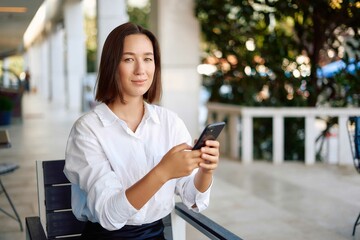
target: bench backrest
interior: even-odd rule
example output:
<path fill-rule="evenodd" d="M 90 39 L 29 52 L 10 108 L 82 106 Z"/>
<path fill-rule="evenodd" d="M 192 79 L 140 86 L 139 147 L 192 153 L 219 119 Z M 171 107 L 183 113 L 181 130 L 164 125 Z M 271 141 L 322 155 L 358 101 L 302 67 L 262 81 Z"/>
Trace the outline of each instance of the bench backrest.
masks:
<path fill-rule="evenodd" d="M 84 227 L 84 222 L 78 221 L 73 214 L 71 210 L 71 185 L 63 172 L 65 161 L 63 160 L 54 160 L 52 161 L 37 161 L 37 169 L 39 204 L 40 219 L 47 235 L 48 239 L 52 239 L 64 236 L 74 235 L 72 239 L 77 239 Z"/>

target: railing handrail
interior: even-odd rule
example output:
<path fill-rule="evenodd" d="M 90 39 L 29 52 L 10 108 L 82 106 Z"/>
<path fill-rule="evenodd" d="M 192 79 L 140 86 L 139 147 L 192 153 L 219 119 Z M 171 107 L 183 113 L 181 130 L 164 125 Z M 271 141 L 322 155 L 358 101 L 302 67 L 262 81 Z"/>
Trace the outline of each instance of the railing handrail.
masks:
<path fill-rule="evenodd" d="M 339 128 L 338 135 L 338 158 L 344 163 L 352 163 L 344 158 L 350 150 L 350 144 L 345 144 L 348 140 L 346 135 L 347 129 L 347 121 L 350 116 L 360 116 L 360 108 L 351 107 L 343 108 L 319 107 L 249 107 L 230 104 L 216 103 L 207 103 L 208 115 L 208 122 L 223 121 L 226 116 L 228 119 L 228 139 L 221 139 L 225 141 L 225 145 L 229 145 L 230 150 L 228 155 L 232 158 L 239 158 L 239 149 L 241 141 L 241 160 L 245 163 L 249 163 L 253 161 L 253 118 L 273 118 L 273 163 L 282 163 L 284 159 L 284 118 L 289 117 L 301 117 L 305 118 L 305 164 L 315 164 L 316 152 L 315 145 L 316 141 L 315 130 L 315 118 L 325 116 L 338 117 L 338 124 Z M 217 113 L 215 119 L 213 119 L 213 113 Z M 240 120 L 240 130 L 238 124 Z"/>
<path fill-rule="evenodd" d="M 242 240 L 241 238 L 236 235 L 215 222 L 210 219 L 204 215 L 195 213 L 196 212 L 189 211 L 183 203 L 179 202 L 175 204 L 175 213 L 195 228 L 211 239 L 226 240 Z"/>
<path fill-rule="evenodd" d="M 360 108 L 350 107 L 346 108 L 316 107 L 248 107 L 237 105 L 232 104 L 214 103 L 208 103 L 207 106 L 208 110 L 213 111 L 225 111 L 229 113 L 235 113 L 243 115 L 251 115 L 257 117 L 270 117 L 276 115 L 287 117 L 304 117 L 305 115 L 316 116 L 326 115 L 329 116 L 351 116 L 360 115 Z"/>

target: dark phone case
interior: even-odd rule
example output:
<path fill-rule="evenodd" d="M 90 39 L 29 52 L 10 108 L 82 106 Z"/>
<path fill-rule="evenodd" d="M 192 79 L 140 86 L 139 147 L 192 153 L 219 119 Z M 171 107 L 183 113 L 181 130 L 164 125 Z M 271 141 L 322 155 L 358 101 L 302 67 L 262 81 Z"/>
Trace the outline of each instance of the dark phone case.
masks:
<path fill-rule="evenodd" d="M 213 123 L 206 126 L 195 145 L 194 144 L 193 150 L 195 150 L 199 149 L 205 145 L 205 141 L 208 140 L 216 140 L 219 135 L 224 127 L 225 126 L 225 122 L 216 122 L 218 123 Z"/>

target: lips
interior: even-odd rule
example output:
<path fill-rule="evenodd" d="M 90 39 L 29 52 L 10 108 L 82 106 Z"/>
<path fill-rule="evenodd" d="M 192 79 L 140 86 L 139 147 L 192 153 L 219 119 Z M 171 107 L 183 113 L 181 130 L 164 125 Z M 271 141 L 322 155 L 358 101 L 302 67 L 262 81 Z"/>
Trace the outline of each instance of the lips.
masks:
<path fill-rule="evenodd" d="M 130 81 L 138 82 L 138 81 L 142 82 L 147 80 L 148 79 L 138 78 L 134 78 Z"/>
<path fill-rule="evenodd" d="M 141 84 L 146 82 L 146 80 L 132 80 L 133 83 L 137 84 Z"/>

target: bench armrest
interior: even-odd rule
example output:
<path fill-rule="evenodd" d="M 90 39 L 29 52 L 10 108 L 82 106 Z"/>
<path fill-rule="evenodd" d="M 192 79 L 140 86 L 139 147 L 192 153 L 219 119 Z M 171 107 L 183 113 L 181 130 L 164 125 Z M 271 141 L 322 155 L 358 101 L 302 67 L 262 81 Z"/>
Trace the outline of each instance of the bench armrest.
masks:
<path fill-rule="evenodd" d="M 25 218 L 26 226 L 26 240 L 47 240 L 47 238 L 39 217 L 27 217 Z"/>

